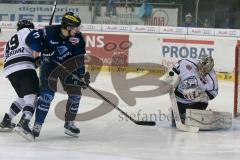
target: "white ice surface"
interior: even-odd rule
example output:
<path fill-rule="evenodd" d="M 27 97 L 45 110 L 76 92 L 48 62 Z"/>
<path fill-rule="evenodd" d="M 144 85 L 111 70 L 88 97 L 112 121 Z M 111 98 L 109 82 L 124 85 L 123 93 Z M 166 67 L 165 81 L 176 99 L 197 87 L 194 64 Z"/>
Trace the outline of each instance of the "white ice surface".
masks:
<path fill-rule="evenodd" d="M 115 110 L 101 117 L 87 121 L 76 122 L 81 129 L 80 138 L 73 138 L 68 136 L 63 133 L 63 121 L 58 119 L 55 114 L 54 109 L 55 105 L 60 101 L 67 98 L 61 94 L 56 94 L 40 136 L 35 142 L 27 142 L 19 136 L 14 133 L 0 133 L 0 160 L 76 160 L 147 160 L 166 160 L 201 160 L 205 159 L 216 160 L 225 160 L 227 159 L 238 160 L 240 156 L 240 121 L 234 120 L 233 128 L 229 130 L 201 132 L 197 133 L 186 133 L 170 127 L 169 122 L 164 117 L 160 120 L 159 112 L 167 114 L 170 103 L 168 95 L 149 98 L 138 98 L 137 103 L 135 107 L 129 107 L 125 102 L 120 99 L 118 106 L 123 110 L 135 115 L 136 117 L 138 113 L 140 118 L 144 118 L 144 116 L 152 114 L 156 116 L 158 122 L 158 126 L 139 126 L 123 118 L 117 110 Z M 215 110 L 232 112 L 233 108 L 233 82 L 219 81 L 219 94 L 217 98 L 210 103 L 209 107 Z M 17 97 L 9 82 L 0 74 L 0 121 L 4 114 L 8 110 L 11 102 Z M 96 82 L 91 85 L 95 88 L 100 89 L 116 94 L 112 86 L 111 80 L 108 74 L 104 73 L 97 78 Z M 81 102 L 79 113 L 83 113 L 97 107 L 101 101 L 91 98 L 84 97 Z M 134 88 L 136 90 L 148 90 L 146 86 Z M 19 116 L 14 119 L 14 122 L 18 122 Z"/>

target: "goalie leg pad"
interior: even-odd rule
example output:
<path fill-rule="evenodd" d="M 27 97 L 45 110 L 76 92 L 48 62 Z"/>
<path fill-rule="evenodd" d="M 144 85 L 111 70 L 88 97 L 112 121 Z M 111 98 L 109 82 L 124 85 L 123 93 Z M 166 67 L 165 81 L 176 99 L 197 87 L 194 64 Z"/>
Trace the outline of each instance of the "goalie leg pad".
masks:
<path fill-rule="evenodd" d="M 213 130 L 224 129 L 228 129 L 232 127 L 232 114 L 229 112 L 220 112 L 205 110 L 187 109 L 186 111 L 186 115 L 185 124 L 187 125 L 199 127 L 200 130 Z"/>

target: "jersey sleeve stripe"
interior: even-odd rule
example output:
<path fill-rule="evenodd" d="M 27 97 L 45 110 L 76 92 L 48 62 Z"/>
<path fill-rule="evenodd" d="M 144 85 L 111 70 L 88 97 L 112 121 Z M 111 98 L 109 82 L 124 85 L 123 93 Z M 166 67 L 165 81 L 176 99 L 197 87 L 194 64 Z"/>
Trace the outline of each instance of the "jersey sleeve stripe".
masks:
<path fill-rule="evenodd" d="M 197 67 L 197 64 L 187 59 L 186 60 L 188 61 L 193 64 L 193 65 Z"/>
<path fill-rule="evenodd" d="M 215 96 L 210 93 L 209 91 L 205 91 L 207 94 L 210 100 L 214 99 Z"/>
<path fill-rule="evenodd" d="M 34 65 L 35 60 L 34 62 L 34 58 L 25 56 L 21 57 L 15 58 L 11 60 L 10 60 L 5 63 L 4 64 L 4 68 L 6 68 L 6 67 L 16 63 L 25 61 L 30 62 L 32 62 Z"/>
<path fill-rule="evenodd" d="M 211 79 L 213 83 L 213 89 L 214 91 L 216 87 L 215 86 L 215 82 L 211 75 L 209 74 L 208 74 Z"/>

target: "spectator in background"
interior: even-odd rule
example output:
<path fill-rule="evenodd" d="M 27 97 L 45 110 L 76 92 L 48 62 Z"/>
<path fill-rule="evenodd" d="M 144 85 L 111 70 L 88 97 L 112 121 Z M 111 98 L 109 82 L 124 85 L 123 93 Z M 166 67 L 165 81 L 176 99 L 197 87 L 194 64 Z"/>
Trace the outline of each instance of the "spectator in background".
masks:
<path fill-rule="evenodd" d="M 123 1 L 124 4 L 125 4 L 124 7 L 130 7 L 132 12 L 134 12 L 135 8 L 137 4 L 137 3 L 140 3 L 140 4 L 145 2 L 145 0 L 143 1 L 142 0 L 140 1 L 140 0 L 128 0 L 128 1 Z M 127 2 L 127 3 L 126 3 Z M 127 4 L 127 5 L 126 5 Z"/>
<path fill-rule="evenodd" d="M 185 17 L 185 22 L 180 25 L 182 27 L 196 27 L 196 23 L 192 21 L 192 17 L 191 13 L 188 13 Z"/>
<path fill-rule="evenodd" d="M 235 20 L 233 17 L 227 16 L 226 15 L 225 21 L 221 27 L 222 28 L 230 28 L 228 29 L 234 28 Z"/>
<path fill-rule="evenodd" d="M 28 2 L 29 1 L 21 0 L 17 0 L 16 3 L 19 4 L 27 4 Z"/>
<path fill-rule="evenodd" d="M 97 16 L 101 16 L 101 5 L 102 5 L 100 1 L 101 0 L 90 0 L 90 4 L 89 8 L 91 11 L 93 6 L 94 12 L 96 15 Z"/>
<path fill-rule="evenodd" d="M 101 4 L 100 0 L 95 0 L 95 4 L 94 2 L 95 8 L 95 12 L 97 16 L 101 16 Z"/>
<path fill-rule="evenodd" d="M 145 0 L 143 2 L 143 3 L 140 8 L 139 11 L 138 15 L 139 17 L 140 18 L 144 20 L 145 20 L 151 17 L 153 8 L 152 4 L 149 3 Z"/>
<path fill-rule="evenodd" d="M 210 28 L 210 24 L 207 18 L 205 18 L 203 23 L 203 27 L 206 28 Z"/>
<path fill-rule="evenodd" d="M 116 10 L 116 4 L 118 0 L 108 0 L 107 4 L 106 15 L 107 16 L 112 16 L 110 15 L 115 16 L 117 15 Z"/>

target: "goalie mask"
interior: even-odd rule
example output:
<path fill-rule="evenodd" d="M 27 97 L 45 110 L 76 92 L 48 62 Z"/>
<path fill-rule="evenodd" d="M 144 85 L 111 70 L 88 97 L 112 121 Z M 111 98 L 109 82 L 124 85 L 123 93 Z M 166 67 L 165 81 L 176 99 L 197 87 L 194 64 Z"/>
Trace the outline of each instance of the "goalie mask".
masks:
<path fill-rule="evenodd" d="M 213 69 L 214 65 L 214 61 L 212 57 L 207 55 L 205 55 L 200 58 L 198 63 L 197 66 L 199 73 L 200 77 L 204 77 L 205 76 Z"/>

